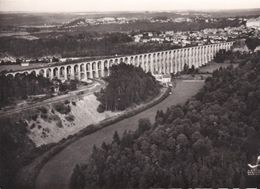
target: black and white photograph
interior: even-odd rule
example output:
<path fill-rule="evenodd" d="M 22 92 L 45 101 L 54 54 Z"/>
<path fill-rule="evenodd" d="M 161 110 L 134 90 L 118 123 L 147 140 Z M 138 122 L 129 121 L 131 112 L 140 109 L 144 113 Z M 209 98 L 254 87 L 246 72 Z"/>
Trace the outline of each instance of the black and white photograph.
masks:
<path fill-rule="evenodd" d="M 260 0 L 0 0 L 0 189 L 225 189 L 260 189 Z"/>

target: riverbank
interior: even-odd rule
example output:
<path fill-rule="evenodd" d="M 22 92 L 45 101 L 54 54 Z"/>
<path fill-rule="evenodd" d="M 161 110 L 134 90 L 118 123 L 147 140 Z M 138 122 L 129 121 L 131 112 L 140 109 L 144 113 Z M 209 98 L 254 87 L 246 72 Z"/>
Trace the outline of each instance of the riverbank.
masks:
<path fill-rule="evenodd" d="M 36 185 L 35 185 L 37 189 L 61 189 L 68 189 L 70 178 L 74 167 L 76 163 L 82 163 L 86 161 L 89 157 L 92 151 L 93 145 L 96 145 L 98 148 L 104 142 L 108 143 L 111 142 L 114 133 L 116 130 L 121 137 L 125 130 L 132 131 L 137 130 L 139 119 L 144 118 L 148 118 L 153 123 L 157 111 L 160 110 L 166 111 L 168 107 L 179 104 L 183 104 L 189 99 L 197 93 L 203 86 L 205 82 L 196 82 L 177 81 L 177 85 L 173 93 L 159 103 L 152 107 L 133 116 L 114 123 L 108 127 L 104 127 L 104 128 L 83 137 L 73 143 L 65 148 L 54 156 L 44 165 L 36 179 Z"/>
<path fill-rule="evenodd" d="M 131 117 L 127 118 L 123 118 L 123 120 L 113 123 L 112 121 L 110 127 L 104 127 L 84 136 L 81 137 L 60 150 L 47 161 L 42 167 L 38 176 L 36 180 L 36 189 L 57 188 L 67 188 L 70 178 L 70 174 L 71 174 L 76 162 L 79 163 L 90 155 L 93 145 L 97 146 L 101 145 L 103 141 L 108 142 L 110 141 L 115 131 L 121 134 L 126 130 L 135 130 L 138 124 L 138 120 L 142 118 L 149 118 L 153 122 L 157 110 L 165 110 L 172 105 L 181 104 L 186 102 L 190 98 L 198 92 L 198 91 L 204 84 L 203 80 L 177 80 L 177 87 L 174 91 L 172 95 L 167 98 L 151 108 L 148 109 Z M 222 67 L 221 65 L 214 65 L 215 69 Z"/>
<path fill-rule="evenodd" d="M 95 125 L 90 125 L 80 131 L 74 135 L 73 136 L 71 135 L 67 138 L 60 141 L 59 143 L 55 144 L 46 152 L 40 157 L 36 159 L 35 159 L 33 163 L 26 167 L 18 174 L 17 181 L 17 185 L 20 188 L 32 189 L 35 188 L 35 180 L 41 169 L 50 159 L 58 153 L 69 145 L 76 141 L 82 137 L 90 134 L 96 132 L 96 131 L 127 118 L 131 117 L 147 109 L 148 109 L 164 100 L 169 94 L 170 90 L 171 89 L 166 89 L 164 88 L 161 94 L 146 104 L 143 104 L 138 106 L 134 108 L 130 108 L 127 110 L 122 114 L 106 119 Z"/>

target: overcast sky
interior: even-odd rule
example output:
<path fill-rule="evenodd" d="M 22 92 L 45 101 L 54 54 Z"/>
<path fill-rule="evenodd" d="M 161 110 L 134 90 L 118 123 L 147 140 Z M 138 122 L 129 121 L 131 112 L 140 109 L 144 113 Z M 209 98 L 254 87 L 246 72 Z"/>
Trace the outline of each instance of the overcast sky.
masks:
<path fill-rule="evenodd" d="M 0 0 L 0 11 L 25 11 L 48 12 L 69 12 L 92 11 L 151 11 L 174 10 L 189 10 L 196 9 L 194 10 L 217 9 L 231 9 L 260 8 L 260 0 Z"/>

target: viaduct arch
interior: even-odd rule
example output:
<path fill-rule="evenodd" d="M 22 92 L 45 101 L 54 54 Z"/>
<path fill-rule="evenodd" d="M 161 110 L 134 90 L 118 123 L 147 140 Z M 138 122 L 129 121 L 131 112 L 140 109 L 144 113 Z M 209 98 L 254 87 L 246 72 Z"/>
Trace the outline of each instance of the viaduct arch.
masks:
<path fill-rule="evenodd" d="M 223 49 L 230 50 L 234 42 L 225 42 L 227 43 L 222 43 L 178 49 L 156 52 L 127 56 L 110 58 L 106 59 L 89 61 L 86 62 L 74 63 L 63 65 L 55 65 L 47 67 L 31 69 L 7 73 L 7 75 L 11 75 L 15 76 L 17 74 L 25 73 L 29 74 L 33 72 L 37 75 L 41 75 L 50 79 L 57 78 L 63 80 L 71 79 L 86 80 L 94 78 L 100 78 L 109 75 L 109 70 L 112 65 L 116 65 L 122 62 L 136 66 L 140 66 L 145 72 L 149 72 L 149 71 L 153 74 L 168 74 L 173 73 L 175 74 L 183 70 L 185 64 L 190 67 L 194 66 L 196 68 L 200 67 L 206 64 L 211 61 L 219 50 Z"/>

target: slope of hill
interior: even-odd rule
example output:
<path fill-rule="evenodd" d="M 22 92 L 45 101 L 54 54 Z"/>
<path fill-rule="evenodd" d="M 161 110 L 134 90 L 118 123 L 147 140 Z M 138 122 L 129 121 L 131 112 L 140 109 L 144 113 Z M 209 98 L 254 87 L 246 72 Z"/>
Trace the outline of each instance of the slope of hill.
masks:
<path fill-rule="evenodd" d="M 69 102 L 66 106 L 70 107 L 68 112 L 59 112 L 60 110 L 57 111 L 57 106 L 63 106 L 62 103 L 51 105 L 48 107 L 46 107 L 47 113 L 40 112 L 36 119 L 29 119 L 25 117 L 27 124 L 27 128 L 29 131 L 28 135 L 30 139 L 34 142 L 37 147 L 46 144 L 59 142 L 60 140 L 76 133 L 82 129 L 88 126 L 88 125 L 95 124 L 103 120 L 108 118 L 119 114 L 121 112 L 116 112 L 112 113 L 111 111 L 107 111 L 102 113 L 97 113 L 97 108 L 100 103 L 96 99 L 95 95 L 88 95 L 77 101 Z"/>
<path fill-rule="evenodd" d="M 78 18 L 76 19 L 75 19 L 71 21 L 69 21 L 69 22 L 62 25 L 62 27 L 75 27 L 80 25 L 84 25 L 87 24 L 85 19 L 83 18 Z"/>
<path fill-rule="evenodd" d="M 43 152 L 53 143 L 59 142 L 60 140 L 76 133 L 80 130 L 88 126 L 88 125 L 97 123 L 112 116 L 120 114 L 120 112 L 115 112 L 107 111 L 103 113 L 98 113 L 96 110 L 100 103 L 96 99 L 95 95 L 92 94 L 77 100 L 61 102 L 31 110 L 28 110 L 16 115 L 14 115 L 8 118 L 1 118 L 0 121 L 0 177 L 0 188 L 13 188 L 15 175 L 20 168 L 25 165 L 37 156 Z"/>
<path fill-rule="evenodd" d="M 147 120 L 140 120 L 138 131 L 125 133 L 121 139 L 115 132 L 113 143 L 109 144 L 103 143 L 101 149 L 94 147 L 92 155 L 87 164 L 80 166 L 76 166 L 71 179 L 71 185 L 72 187 L 85 185 L 86 188 L 157 188 L 179 187 L 183 188 L 194 187 L 211 187 L 215 188 L 220 187 L 255 187 L 246 182 L 247 163 L 255 161 L 257 152 L 260 147 L 260 115 L 260 54 L 252 55 L 252 59 L 236 68 L 221 69 L 213 73 L 213 77 L 206 80 L 205 87 L 192 99 L 183 106 L 171 107 L 165 112 L 159 111 L 156 116 L 156 122 L 153 126 Z"/>

